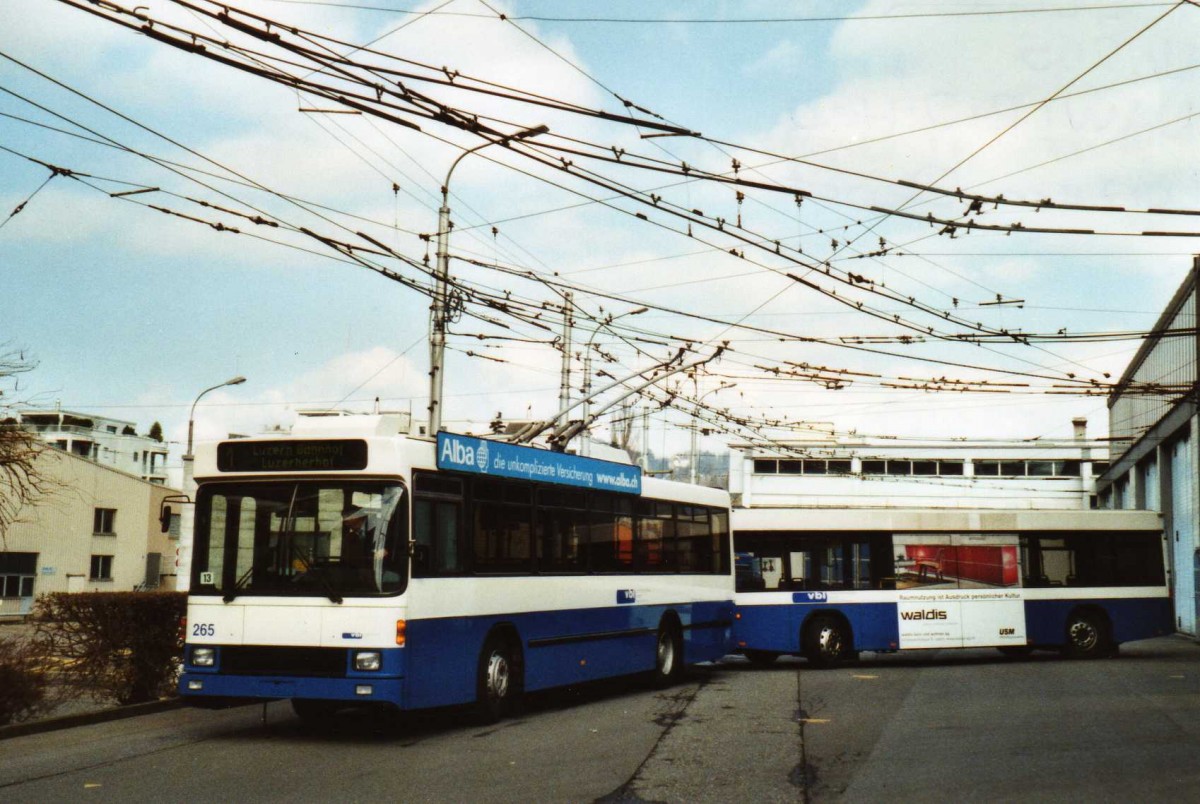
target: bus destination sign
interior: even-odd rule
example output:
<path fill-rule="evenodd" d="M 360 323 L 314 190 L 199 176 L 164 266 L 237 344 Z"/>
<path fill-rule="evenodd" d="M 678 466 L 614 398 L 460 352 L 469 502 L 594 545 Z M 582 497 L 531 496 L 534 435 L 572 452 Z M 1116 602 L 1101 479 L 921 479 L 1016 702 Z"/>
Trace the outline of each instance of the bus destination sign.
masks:
<path fill-rule="evenodd" d="M 439 431 L 437 439 L 437 467 L 441 469 L 529 480 L 632 494 L 641 494 L 641 467 L 454 434 Z"/>
<path fill-rule="evenodd" d="M 217 469 L 222 472 L 298 472 L 349 471 L 366 469 L 368 461 L 368 450 L 366 441 L 359 439 L 327 439 L 323 440 L 277 441 L 235 441 L 219 443 L 217 449 Z"/>

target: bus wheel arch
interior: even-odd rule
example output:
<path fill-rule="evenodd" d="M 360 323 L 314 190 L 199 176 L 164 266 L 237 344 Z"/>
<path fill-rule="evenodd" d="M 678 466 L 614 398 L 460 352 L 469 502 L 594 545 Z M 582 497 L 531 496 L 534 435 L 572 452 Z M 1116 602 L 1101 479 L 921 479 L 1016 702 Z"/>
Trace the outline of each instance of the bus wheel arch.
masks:
<path fill-rule="evenodd" d="M 480 652 L 478 665 L 476 709 L 481 720 L 490 724 L 518 711 L 524 689 L 524 659 L 519 635 L 514 625 L 503 623 L 492 627 L 484 641 Z"/>
<path fill-rule="evenodd" d="M 803 623 L 800 633 L 800 643 L 801 655 L 806 658 L 810 665 L 819 668 L 831 668 L 855 657 L 853 631 L 847 619 L 840 612 L 830 611 L 818 611 L 809 615 Z"/>
<path fill-rule="evenodd" d="M 660 619 L 656 634 L 655 647 L 655 661 L 652 679 L 655 686 L 666 687 L 678 681 L 683 675 L 685 665 L 682 623 L 678 615 L 674 610 L 667 610 Z"/>
<path fill-rule="evenodd" d="M 1112 637 L 1112 627 L 1110 619 L 1104 609 L 1096 606 L 1078 606 L 1072 610 L 1066 619 L 1065 632 L 1064 653 L 1071 658 L 1096 658 L 1113 654 L 1115 646 Z"/>

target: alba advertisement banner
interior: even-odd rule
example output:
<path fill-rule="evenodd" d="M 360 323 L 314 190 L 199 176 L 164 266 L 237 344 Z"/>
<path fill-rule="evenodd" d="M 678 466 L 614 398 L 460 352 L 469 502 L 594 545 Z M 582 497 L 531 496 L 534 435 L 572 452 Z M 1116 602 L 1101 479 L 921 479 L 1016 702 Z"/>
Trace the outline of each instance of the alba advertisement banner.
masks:
<path fill-rule="evenodd" d="M 437 437 L 437 468 L 492 476 L 522 479 L 640 495 L 642 476 L 640 467 L 477 438 L 469 436 L 440 432 Z"/>

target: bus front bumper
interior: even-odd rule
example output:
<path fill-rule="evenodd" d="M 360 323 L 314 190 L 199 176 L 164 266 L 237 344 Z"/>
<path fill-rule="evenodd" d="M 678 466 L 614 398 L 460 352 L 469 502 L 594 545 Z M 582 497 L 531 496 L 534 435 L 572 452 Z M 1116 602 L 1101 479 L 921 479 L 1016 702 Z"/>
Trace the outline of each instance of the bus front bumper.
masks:
<path fill-rule="evenodd" d="M 288 698 L 341 701 L 351 704 L 390 704 L 402 708 L 402 678 L 330 678 L 230 675 L 207 673 L 184 673 L 180 679 L 178 688 L 181 696 L 199 703 L 206 700 L 266 700 Z"/>

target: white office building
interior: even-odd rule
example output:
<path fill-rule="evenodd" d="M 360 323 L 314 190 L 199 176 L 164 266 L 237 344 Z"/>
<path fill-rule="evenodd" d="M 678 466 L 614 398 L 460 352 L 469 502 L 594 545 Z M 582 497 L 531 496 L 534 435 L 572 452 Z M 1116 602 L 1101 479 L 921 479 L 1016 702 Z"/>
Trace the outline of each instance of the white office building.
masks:
<path fill-rule="evenodd" d="M 1107 468 L 1108 443 L 1086 439 L 1086 419 L 1075 419 L 1072 439 L 939 441 L 842 437 L 793 441 L 767 447 L 748 444 L 733 445 L 730 461 L 730 491 L 738 508 L 931 508 L 1075 510 L 1092 508 L 1095 502 L 1094 480 Z"/>
<path fill-rule="evenodd" d="M 44 441 L 65 452 L 129 473 L 149 482 L 162 485 L 167 482 L 167 443 L 137 434 L 135 423 L 67 410 L 24 409 L 19 412 L 20 422 L 25 428 L 36 431 Z"/>

